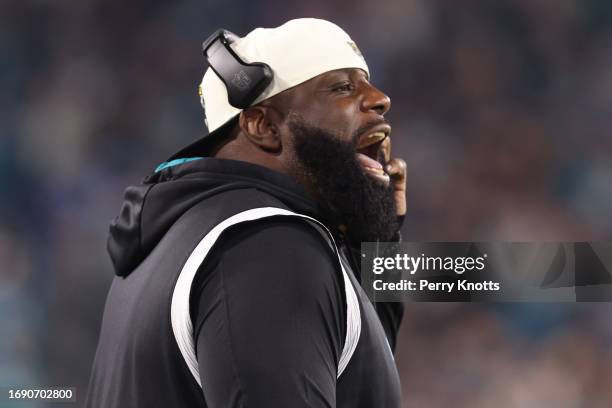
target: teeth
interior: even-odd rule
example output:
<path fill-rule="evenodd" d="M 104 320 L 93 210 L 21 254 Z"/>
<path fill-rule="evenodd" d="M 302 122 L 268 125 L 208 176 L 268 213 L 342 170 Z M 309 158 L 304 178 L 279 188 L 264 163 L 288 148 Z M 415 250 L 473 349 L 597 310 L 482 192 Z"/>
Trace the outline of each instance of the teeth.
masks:
<path fill-rule="evenodd" d="M 374 173 L 383 174 L 385 174 L 385 171 L 381 168 L 371 167 L 367 167 L 368 170 Z"/>
<path fill-rule="evenodd" d="M 358 149 L 362 149 L 376 143 L 380 142 L 385 139 L 386 136 L 384 132 L 374 132 L 360 139 L 357 147 Z"/>

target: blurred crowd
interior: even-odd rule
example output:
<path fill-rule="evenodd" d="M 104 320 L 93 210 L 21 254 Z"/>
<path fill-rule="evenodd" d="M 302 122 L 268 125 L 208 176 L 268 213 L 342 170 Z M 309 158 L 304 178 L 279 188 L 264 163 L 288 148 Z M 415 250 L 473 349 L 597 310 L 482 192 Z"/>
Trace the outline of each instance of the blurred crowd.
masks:
<path fill-rule="evenodd" d="M 139 181 L 172 153 L 206 132 L 196 89 L 205 68 L 199 44 L 214 30 L 222 26 L 242 36 L 256 26 L 276 26 L 291 18 L 310 16 L 330 19 L 348 31 L 364 53 L 372 73 L 372 81 L 392 97 L 393 153 L 408 161 L 409 209 L 402 234 L 407 241 L 609 241 L 612 236 L 612 136 L 612 3 L 604 0 L 392 0 L 384 2 L 315 0 L 296 4 L 274 0 L 251 1 L 243 0 L 100 2 L 96 1 L 3 0 L 0 11 L 0 385 L 54 385 L 77 386 L 77 397 L 84 396 L 106 293 L 113 273 L 105 248 L 107 226 L 119 209 L 124 188 Z M 397 353 L 406 407 L 612 407 L 609 383 L 612 376 L 612 307 L 607 304 L 414 304 L 408 304 Z"/>

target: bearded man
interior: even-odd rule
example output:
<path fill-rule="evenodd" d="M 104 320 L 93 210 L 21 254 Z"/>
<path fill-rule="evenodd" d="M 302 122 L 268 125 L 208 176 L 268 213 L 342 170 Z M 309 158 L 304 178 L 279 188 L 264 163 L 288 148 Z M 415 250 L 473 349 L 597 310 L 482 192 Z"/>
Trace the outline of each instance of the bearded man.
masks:
<path fill-rule="evenodd" d="M 127 189 L 121 213 L 111 225 L 108 247 L 117 274 L 109 292 L 87 398 L 88 407 L 315 407 L 400 407 L 400 384 L 392 353 L 403 310 L 400 303 L 371 304 L 359 284 L 359 242 L 398 240 L 400 221 L 405 212 L 405 162 L 390 158 L 389 125 L 384 117 L 391 105 L 388 97 L 371 84 L 367 64 L 353 40 L 335 24 L 319 19 L 297 19 L 273 29 L 256 29 L 242 39 L 220 30 L 204 44 L 209 65 L 199 89 L 210 133 L 173 156 L 140 184 Z"/>

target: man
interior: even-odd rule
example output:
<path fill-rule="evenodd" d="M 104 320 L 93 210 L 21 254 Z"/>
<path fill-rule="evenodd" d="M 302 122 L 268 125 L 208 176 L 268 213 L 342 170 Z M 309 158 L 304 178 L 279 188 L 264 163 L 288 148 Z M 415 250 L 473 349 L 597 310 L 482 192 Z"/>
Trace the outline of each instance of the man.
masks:
<path fill-rule="evenodd" d="M 359 242 L 398 240 L 399 219 L 405 212 L 405 163 L 400 159 L 389 160 L 389 126 L 384 118 L 391 100 L 370 83 L 368 67 L 355 44 L 343 30 L 328 21 L 300 18 L 273 29 L 257 29 L 242 39 L 221 31 L 204 44 L 210 65 L 199 88 L 210 134 L 173 156 L 139 186 L 129 187 L 120 216 L 112 223 L 108 247 L 117 274 L 109 293 L 87 399 L 88 407 L 400 407 L 400 384 L 392 353 L 402 312 L 401 304 L 371 304 L 359 285 Z"/>

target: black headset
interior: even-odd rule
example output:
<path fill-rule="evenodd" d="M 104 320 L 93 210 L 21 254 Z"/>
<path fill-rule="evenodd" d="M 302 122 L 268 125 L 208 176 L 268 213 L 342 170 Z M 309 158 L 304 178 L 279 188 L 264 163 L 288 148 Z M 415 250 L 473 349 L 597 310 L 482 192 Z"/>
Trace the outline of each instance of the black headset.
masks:
<path fill-rule="evenodd" d="M 262 93 L 271 82 L 273 78 L 273 72 L 267 64 L 261 62 L 245 63 L 229 45 L 238 39 L 236 35 L 224 29 L 219 29 L 203 43 L 203 53 L 212 69 L 225 85 L 228 95 L 229 103 L 239 109 L 244 109 L 250 106 Z"/>

